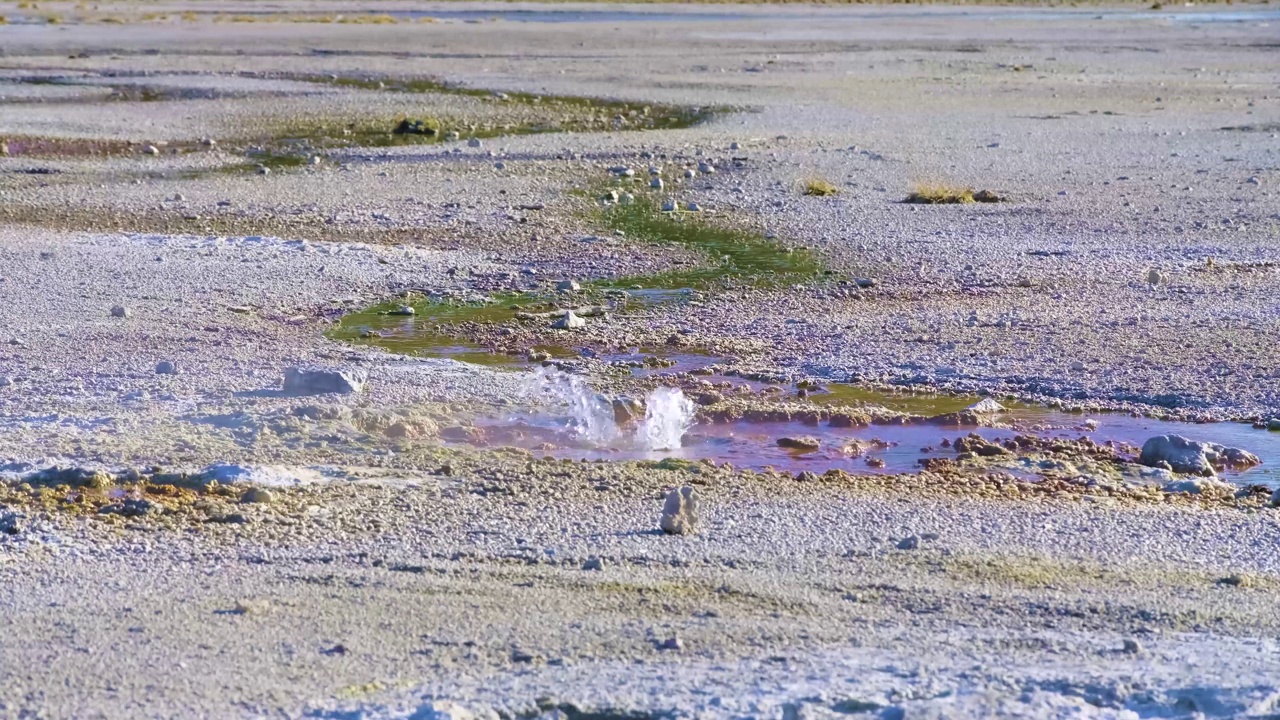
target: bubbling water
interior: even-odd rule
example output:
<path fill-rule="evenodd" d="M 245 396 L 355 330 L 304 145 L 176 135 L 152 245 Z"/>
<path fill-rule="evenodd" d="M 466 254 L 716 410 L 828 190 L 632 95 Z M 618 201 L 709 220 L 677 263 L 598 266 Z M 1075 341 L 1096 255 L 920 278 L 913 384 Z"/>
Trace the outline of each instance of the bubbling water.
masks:
<path fill-rule="evenodd" d="M 531 374 L 525 388 L 525 400 L 533 404 L 554 406 L 564 409 L 567 427 L 578 439 L 599 447 L 623 443 L 632 444 L 643 450 L 663 451 L 680 449 L 684 434 L 693 426 L 696 406 L 680 389 L 664 387 L 652 391 L 645 401 L 645 415 L 631 435 L 618 421 L 612 400 L 596 392 L 582 377 L 557 370 L 541 368 Z"/>
<path fill-rule="evenodd" d="M 555 370 L 541 368 L 532 374 L 525 386 L 525 399 L 534 403 L 562 407 L 567 411 L 570 430 L 581 439 L 596 445 L 609 444 L 622 435 L 615 419 L 611 403 L 606 398 L 592 390 L 582 377 Z"/>
<path fill-rule="evenodd" d="M 653 391 L 647 398 L 645 416 L 639 427 L 638 437 L 647 450 L 672 450 L 680 448 L 683 436 L 693 424 L 696 406 L 679 388 L 661 387 Z"/>

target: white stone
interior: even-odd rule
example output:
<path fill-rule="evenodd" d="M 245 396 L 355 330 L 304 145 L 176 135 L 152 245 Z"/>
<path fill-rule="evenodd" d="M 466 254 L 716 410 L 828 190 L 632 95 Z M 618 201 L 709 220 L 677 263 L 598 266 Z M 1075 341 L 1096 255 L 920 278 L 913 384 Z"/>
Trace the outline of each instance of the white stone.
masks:
<path fill-rule="evenodd" d="M 661 529 L 667 534 L 684 535 L 696 533 L 699 520 L 698 512 L 699 506 L 699 499 L 693 487 L 687 486 L 671 490 L 665 501 L 660 522 Z"/>
<path fill-rule="evenodd" d="M 1211 477 L 1215 476 L 1215 468 L 1247 468 L 1259 464 L 1260 460 L 1253 454 L 1238 448 L 1229 448 L 1218 444 L 1193 441 L 1179 435 L 1164 435 L 1150 438 L 1143 445 L 1139 460 L 1141 464 L 1153 467 L 1167 464 L 1174 472 Z"/>
<path fill-rule="evenodd" d="M 477 716 L 463 707 L 455 703 L 447 701 L 434 701 L 420 707 L 413 713 L 412 717 L 422 720 L 475 720 Z"/>
<path fill-rule="evenodd" d="M 309 369 L 294 367 L 285 370 L 282 388 L 284 393 L 294 395 L 305 395 L 334 393 L 347 394 L 360 392 L 367 381 L 367 374 L 358 370 L 343 370 Z"/>
<path fill-rule="evenodd" d="M 1176 493 L 1183 492 L 1191 494 L 1200 494 L 1214 490 L 1221 492 L 1234 492 L 1234 486 L 1218 480 L 1209 478 L 1193 478 L 1187 479 L 1174 480 L 1164 484 L 1161 489 L 1169 493 Z"/>
<path fill-rule="evenodd" d="M 977 414 L 991 414 L 1002 413 L 1008 411 L 1005 407 L 995 400 L 991 398 L 985 398 L 965 409 L 968 411 Z"/>
<path fill-rule="evenodd" d="M 586 326 L 586 320 L 571 311 L 566 311 L 565 314 L 555 321 L 551 327 L 554 329 L 578 329 Z"/>

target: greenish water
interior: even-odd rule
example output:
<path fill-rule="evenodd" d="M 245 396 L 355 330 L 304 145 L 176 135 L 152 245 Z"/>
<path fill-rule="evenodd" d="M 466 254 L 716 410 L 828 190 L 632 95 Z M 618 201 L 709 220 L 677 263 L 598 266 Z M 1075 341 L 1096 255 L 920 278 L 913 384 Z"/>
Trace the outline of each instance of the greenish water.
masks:
<path fill-rule="evenodd" d="M 843 384 L 832 384 L 824 387 L 822 391 L 810 394 L 809 399 L 819 405 L 845 406 L 874 405 L 885 407 L 891 410 L 925 416 L 934 416 L 962 411 L 983 399 L 976 396 L 884 391 Z"/>

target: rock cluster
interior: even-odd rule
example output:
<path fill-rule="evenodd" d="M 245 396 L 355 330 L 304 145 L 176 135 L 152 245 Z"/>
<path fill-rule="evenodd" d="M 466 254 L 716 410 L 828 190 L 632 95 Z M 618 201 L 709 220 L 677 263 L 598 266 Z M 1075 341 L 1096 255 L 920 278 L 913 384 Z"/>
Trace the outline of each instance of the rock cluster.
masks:
<path fill-rule="evenodd" d="M 1178 435 L 1163 435 L 1150 438 L 1143 445 L 1139 461 L 1142 465 L 1161 468 L 1175 472 L 1214 478 L 1216 471 L 1232 469 L 1246 469 L 1260 464 L 1260 458 L 1239 448 L 1229 448 L 1218 444 L 1193 441 Z"/>

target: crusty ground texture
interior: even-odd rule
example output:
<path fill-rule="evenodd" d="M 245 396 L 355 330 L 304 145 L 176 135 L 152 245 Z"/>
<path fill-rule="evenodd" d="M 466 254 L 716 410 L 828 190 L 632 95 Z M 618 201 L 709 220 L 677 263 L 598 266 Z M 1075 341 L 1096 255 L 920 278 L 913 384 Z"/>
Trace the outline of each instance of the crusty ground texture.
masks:
<path fill-rule="evenodd" d="M 484 293 L 545 287 L 557 280 L 650 275 L 704 261 L 696 252 L 644 245 L 599 228 L 585 207 L 616 165 L 664 168 L 663 198 L 696 203 L 706 218 L 814 251 L 832 274 L 786 287 L 739 287 L 588 323 L 567 345 L 607 348 L 680 337 L 733 348 L 754 365 L 825 382 L 891 383 L 1203 419 L 1271 419 L 1277 404 L 1280 67 L 1269 5 L 1198 10 L 708 6 L 592 6 L 296 3 L 253 18 L 236 3 L 3 8 L 0 41 L 0 211 L 0 473 L 59 464 L 121 471 L 108 482 L 81 475 L 2 485 L 0 523 L 0 717 L 1044 717 L 1234 717 L 1280 713 L 1279 517 L 1263 496 L 1202 498 L 1083 484 L 1035 488 L 1008 477 L 936 475 L 896 478 L 754 474 L 702 464 L 564 463 L 513 451 L 442 448 L 437 433 L 480 409 L 505 407 L 520 393 L 519 376 L 446 360 L 402 357 L 325 338 L 338 316 L 409 290 Z M 638 130 L 587 103 L 339 83 L 328 78 L 431 78 L 488 90 L 717 108 L 709 121 L 685 129 Z M 463 141 L 351 148 L 340 130 L 404 115 L 437 117 Z M 367 372 L 364 393 L 298 398 L 278 393 L 282 371 L 298 364 Z M 701 532 L 677 538 L 656 530 L 664 492 L 688 483 L 701 494 Z M 928 183 L 992 191 L 1005 203 L 920 205 L 898 202 Z M 216 463 L 240 463 L 260 482 L 197 487 L 180 473 Z M 301 136 L 301 161 L 253 170 L 287 138 Z M 580 13 L 562 23 L 512 14 L 531 9 Z M 812 180 L 830 182 L 835 195 L 805 195 Z M 344 12 L 365 22 L 309 21 Z M 702 161 L 719 171 L 682 178 Z"/>

